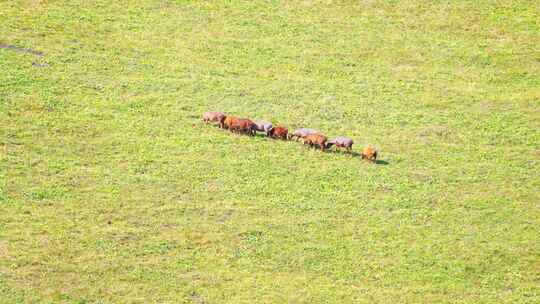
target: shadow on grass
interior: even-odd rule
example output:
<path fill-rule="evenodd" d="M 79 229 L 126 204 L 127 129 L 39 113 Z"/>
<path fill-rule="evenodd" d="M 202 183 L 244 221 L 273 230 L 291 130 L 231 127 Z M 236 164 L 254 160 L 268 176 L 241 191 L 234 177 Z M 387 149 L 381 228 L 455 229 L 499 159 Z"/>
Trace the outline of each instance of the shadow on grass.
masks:
<path fill-rule="evenodd" d="M 347 152 L 346 150 L 332 149 L 328 149 L 323 152 L 325 153 L 334 154 L 345 155 L 349 155 L 352 157 L 361 159 L 362 155 L 361 153 L 355 151 Z M 389 162 L 382 160 L 377 160 L 372 164 L 383 165 L 387 165 L 390 163 Z M 368 161 L 366 160 L 366 162 L 370 162 Z"/>

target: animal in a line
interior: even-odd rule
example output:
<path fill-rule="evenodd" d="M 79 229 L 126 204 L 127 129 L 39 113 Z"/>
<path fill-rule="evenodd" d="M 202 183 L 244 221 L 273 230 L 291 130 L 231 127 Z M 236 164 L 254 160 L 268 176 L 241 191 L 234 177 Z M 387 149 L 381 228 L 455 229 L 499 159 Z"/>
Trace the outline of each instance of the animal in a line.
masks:
<path fill-rule="evenodd" d="M 376 162 L 377 157 L 378 153 L 376 149 L 375 148 L 371 146 L 366 146 L 362 151 L 362 155 L 361 153 L 362 158 L 373 162 Z"/>
<path fill-rule="evenodd" d="M 266 136 L 270 136 L 270 132 L 273 127 L 272 123 L 264 121 L 254 121 L 254 122 L 256 126 L 256 131 L 263 132 Z"/>
<path fill-rule="evenodd" d="M 270 137 L 280 139 L 286 140 L 288 137 L 288 129 L 284 127 L 278 126 L 279 127 L 274 127 L 270 130 L 269 135 L 270 133 Z"/>
<path fill-rule="evenodd" d="M 312 147 L 321 149 L 323 151 L 326 149 L 327 145 L 327 137 L 319 133 L 315 133 L 317 134 L 311 134 L 307 135 L 304 139 L 304 144 L 309 146 Z"/>
<path fill-rule="evenodd" d="M 233 121 L 229 128 L 231 131 L 240 134 L 246 134 L 252 136 L 254 136 L 256 132 L 256 126 L 254 122 L 249 119 L 245 119 L 241 118 Z"/>
<path fill-rule="evenodd" d="M 207 112 L 203 114 L 203 121 L 207 123 L 212 122 L 216 122 L 220 123 L 223 118 L 226 117 L 226 114 L 222 112 Z"/>
<path fill-rule="evenodd" d="M 313 134 L 322 133 L 318 131 L 313 129 L 307 128 L 300 128 L 291 133 L 289 137 L 291 140 L 295 140 L 302 139 L 311 134 Z"/>
<path fill-rule="evenodd" d="M 327 142 L 327 147 L 328 149 L 335 145 L 337 149 L 341 148 L 345 148 L 347 152 L 351 152 L 352 151 L 352 147 L 354 143 L 352 139 L 347 137 L 341 136 L 337 137 Z"/>

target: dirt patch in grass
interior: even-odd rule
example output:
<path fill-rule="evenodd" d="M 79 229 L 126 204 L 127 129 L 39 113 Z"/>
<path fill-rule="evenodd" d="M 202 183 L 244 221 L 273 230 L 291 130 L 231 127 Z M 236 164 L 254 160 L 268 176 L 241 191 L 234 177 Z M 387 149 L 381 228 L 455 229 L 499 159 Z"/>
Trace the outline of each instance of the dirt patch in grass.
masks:
<path fill-rule="evenodd" d="M 6 258 L 8 255 L 7 242 L 2 241 L 1 243 L 0 241 L 0 258 Z"/>
<path fill-rule="evenodd" d="M 38 56 L 42 56 L 45 54 L 42 52 L 38 51 L 28 48 L 21 47 L 13 45 L 9 45 L 1 43 L 0 44 L 0 49 L 8 49 L 23 53 L 27 53 L 32 54 Z"/>
<path fill-rule="evenodd" d="M 42 63 L 32 62 L 32 66 L 39 68 L 44 68 L 49 66 L 49 64 L 47 63 Z"/>

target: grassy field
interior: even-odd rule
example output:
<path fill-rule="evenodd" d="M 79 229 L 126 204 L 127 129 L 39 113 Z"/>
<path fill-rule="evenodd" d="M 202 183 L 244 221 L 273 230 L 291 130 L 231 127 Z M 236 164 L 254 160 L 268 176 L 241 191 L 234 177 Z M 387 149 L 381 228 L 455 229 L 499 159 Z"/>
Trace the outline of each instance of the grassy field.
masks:
<path fill-rule="evenodd" d="M 156 1 L 26 1 L 0 1 L 0 303 L 401 303 L 540 303 L 540 9 L 536 1 Z M 344 153 L 320 153 L 293 142 L 238 136 L 201 122 L 202 111 L 219 110 L 290 127 L 313 127 L 331 136 L 343 135 L 355 138 L 355 152 L 370 143 L 380 150 L 380 164 L 371 164 Z"/>

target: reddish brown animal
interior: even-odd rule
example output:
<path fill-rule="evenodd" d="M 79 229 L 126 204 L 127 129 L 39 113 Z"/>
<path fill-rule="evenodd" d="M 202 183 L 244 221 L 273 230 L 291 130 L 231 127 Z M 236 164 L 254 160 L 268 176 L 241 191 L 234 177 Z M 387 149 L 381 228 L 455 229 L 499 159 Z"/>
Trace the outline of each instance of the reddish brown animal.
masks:
<path fill-rule="evenodd" d="M 220 112 L 207 112 L 203 114 L 203 121 L 206 123 L 211 122 L 221 122 L 223 118 L 224 119 L 226 115 L 227 114 Z M 220 127 L 221 127 L 221 123 L 220 123 Z"/>
<path fill-rule="evenodd" d="M 269 133 L 271 137 L 286 140 L 288 137 L 288 129 L 284 127 L 275 127 L 271 129 Z"/>
<path fill-rule="evenodd" d="M 362 159 L 365 159 L 370 161 L 375 162 L 377 158 L 377 150 L 374 148 L 370 146 L 366 147 L 362 150 Z"/>
<path fill-rule="evenodd" d="M 256 124 L 252 121 L 248 119 L 237 119 L 232 122 L 232 123 L 229 128 L 232 132 L 235 132 L 241 134 L 246 134 L 252 136 L 256 135 Z"/>
<path fill-rule="evenodd" d="M 304 144 L 307 144 L 311 146 L 309 147 L 317 147 L 324 151 L 326 147 L 327 137 L 321 134 L 308 134 L 304 139 Z"/>

